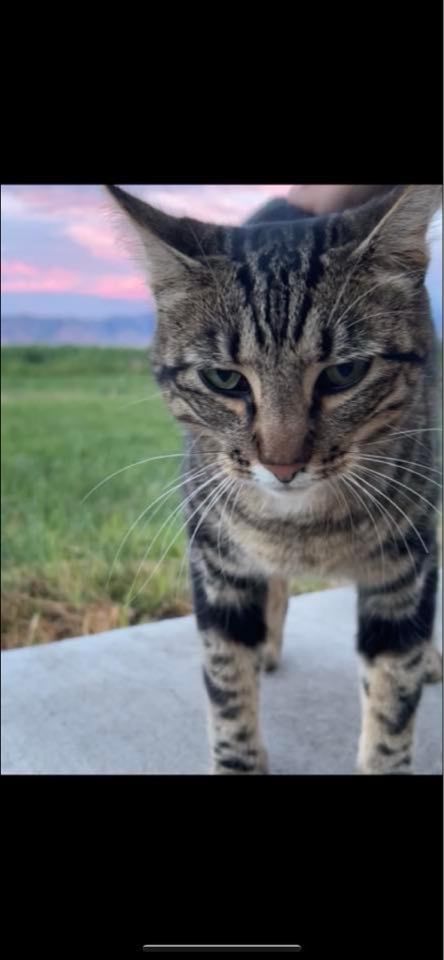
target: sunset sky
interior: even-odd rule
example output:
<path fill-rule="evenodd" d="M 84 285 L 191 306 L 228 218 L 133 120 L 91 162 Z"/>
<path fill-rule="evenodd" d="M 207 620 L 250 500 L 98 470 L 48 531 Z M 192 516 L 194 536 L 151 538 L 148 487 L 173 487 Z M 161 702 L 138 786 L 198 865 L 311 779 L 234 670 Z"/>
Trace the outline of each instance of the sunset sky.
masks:
<path fill-rule="evenodd" d="M 9 186 L 2 186 L 2 312 L 6 315 L 27 313 L 47 317 L 61 316 L 95 319 L 112 315 L 141 314 L 152 305 L 151 295 L 144 282 L 143 273 L 119 234 L 112 205 L 100 187 L 85 185 L 45 185 Z M 289 185 L 214 185 L 163 185 L 135 186 L 128 189 L 165 210 L 181 215 L 188 214 L 199 219 L 234 224 L 240 223 L 263 202 L 274 196 L 288 194 Z M 437 219 L 433 229 L 432 259 L 428 282 L 436 324 L 441 327 L 442 296 L 441 285 L 442 220 Z"/>

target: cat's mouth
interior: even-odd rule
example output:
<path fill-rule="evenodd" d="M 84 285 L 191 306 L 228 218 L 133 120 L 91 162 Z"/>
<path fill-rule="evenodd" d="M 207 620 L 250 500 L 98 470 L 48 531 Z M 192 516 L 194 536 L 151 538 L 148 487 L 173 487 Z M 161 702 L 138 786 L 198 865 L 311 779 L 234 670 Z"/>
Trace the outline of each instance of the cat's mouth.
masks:
<path fill-rule="evenodd" d="M 274 495 L 279 495 L 286 499 L 319 487 L 323 483 L 330 483 L 343 475 L 349 465 L 347 456 L 344 451 L 333 461 L 331 457 L 318 463 L 307 463 L 292 477 L 287 476 L 281 479 L 259 461 L 248 459 L 236 450 L 231 453 L 231 458 L 234 462 L 235 468 L 235 475 L 240 479 Z"/>
<path fill-rule="evenodd" d="M 305 470 L 301 471 L 292 478 L 284 481 L 280 479 L 259 463 L 250 464 L 249 474 L 249 478 L 257 486 L 274 494 L 280 494 L 286 498 L 297 493 L 306 491 L 314 486 L 321 479 Z"/>
<path fill-rule="evenodd" d="M 241 479 L 252 481 L 258 486 L 277 492 L 285 494 L 306 490 L 324 481 L 330 480 L 341 475 L 347 465 L 344 458 L 334 464 L 324 465 L 312 465 L 308 464 L 293 476 L 281 478 L 273 474 L 271 470 L 266 468 L 259 462 L 246 461 L 236 462 L 235 474 Z"/>

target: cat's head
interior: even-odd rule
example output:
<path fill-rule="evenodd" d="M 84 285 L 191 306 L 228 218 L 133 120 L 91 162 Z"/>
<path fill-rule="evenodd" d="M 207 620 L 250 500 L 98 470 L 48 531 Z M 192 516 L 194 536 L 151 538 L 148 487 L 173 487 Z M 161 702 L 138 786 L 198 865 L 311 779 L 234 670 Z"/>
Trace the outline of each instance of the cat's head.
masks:
<path fill-rule="evenodd" d="M 189 429 L 200 434 L 210 450 L 222 452 L 221 465 L 232 476 L 240 475 L 273 492 L 297 491 L 341 473 L 363 445 L 402 423 L 412 406 L 421 402 L 433 337 L 424 280 L 428 261 L 426 231 L 441 198 L 441 187 L 417 186 L 396 189 L 354 210 L 335 215 L 233 227 L 207 224 L 166 214 L 116 187 L 107 188 L 133 224 L 143 246 L 150 284 L 156 299 L 158 320 L 153 349 L 154 370 L 174 416 Z"/>

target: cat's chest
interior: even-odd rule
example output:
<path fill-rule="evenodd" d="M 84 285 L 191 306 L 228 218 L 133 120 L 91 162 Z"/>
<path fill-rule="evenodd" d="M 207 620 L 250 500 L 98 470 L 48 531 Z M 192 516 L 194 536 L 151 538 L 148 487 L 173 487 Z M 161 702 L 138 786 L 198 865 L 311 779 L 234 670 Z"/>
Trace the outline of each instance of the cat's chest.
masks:
<path fill-rule="evenodd" d="M 333 524 L 327 520 L 309 525 L 300 521 L 296 518 L 265 518 L 252 514 L 235 518 L 237 522 L 231 525 L 230 537 L 237 544 L 239 560 L 242 564 L 269 574 L 279 574 L 289 576 L 302 572 L 314 571 L 328 573 L 341 569 L 348 570 L 353 564 L 353 544 L 350 537 L 334 528 Z"/>

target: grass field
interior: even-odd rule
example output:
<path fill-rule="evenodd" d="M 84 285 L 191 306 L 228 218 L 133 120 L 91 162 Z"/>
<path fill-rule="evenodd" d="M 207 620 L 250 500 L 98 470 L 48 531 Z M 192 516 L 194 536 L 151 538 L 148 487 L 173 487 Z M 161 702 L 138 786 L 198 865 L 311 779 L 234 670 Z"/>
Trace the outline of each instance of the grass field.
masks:
<path fill-rule="evenodd" d="M 2 348 L 2 648 L 39 643 L 167 616 L 179 615 L 191 610 L 186 565 L 184 561 L 185 537 L 182 531 L 159 566 L 159 560 L 183 523 L 180 513 L 166 525 L 144 561 L 145 550 L 180 500 L 173 493 L 131 531 L 109 576 L 119 546 L 141 512 L 180 474 L 180 457 L 133 466 L 102 485 L 82 504 L 85 494 L 107 476 L 144 458 L 181 453 L 180 432 L 166 408 L 150 373 L 148 355 L 142 351 L 76 347 L 44 348 Z M 314 580 L 299 583 L 295 590 L 321 589 L 325 582 Z M 127 599 L 142 560 L 142 566 L 135 583 L 135 593 L 151 578 L 128 605 Z"/>

